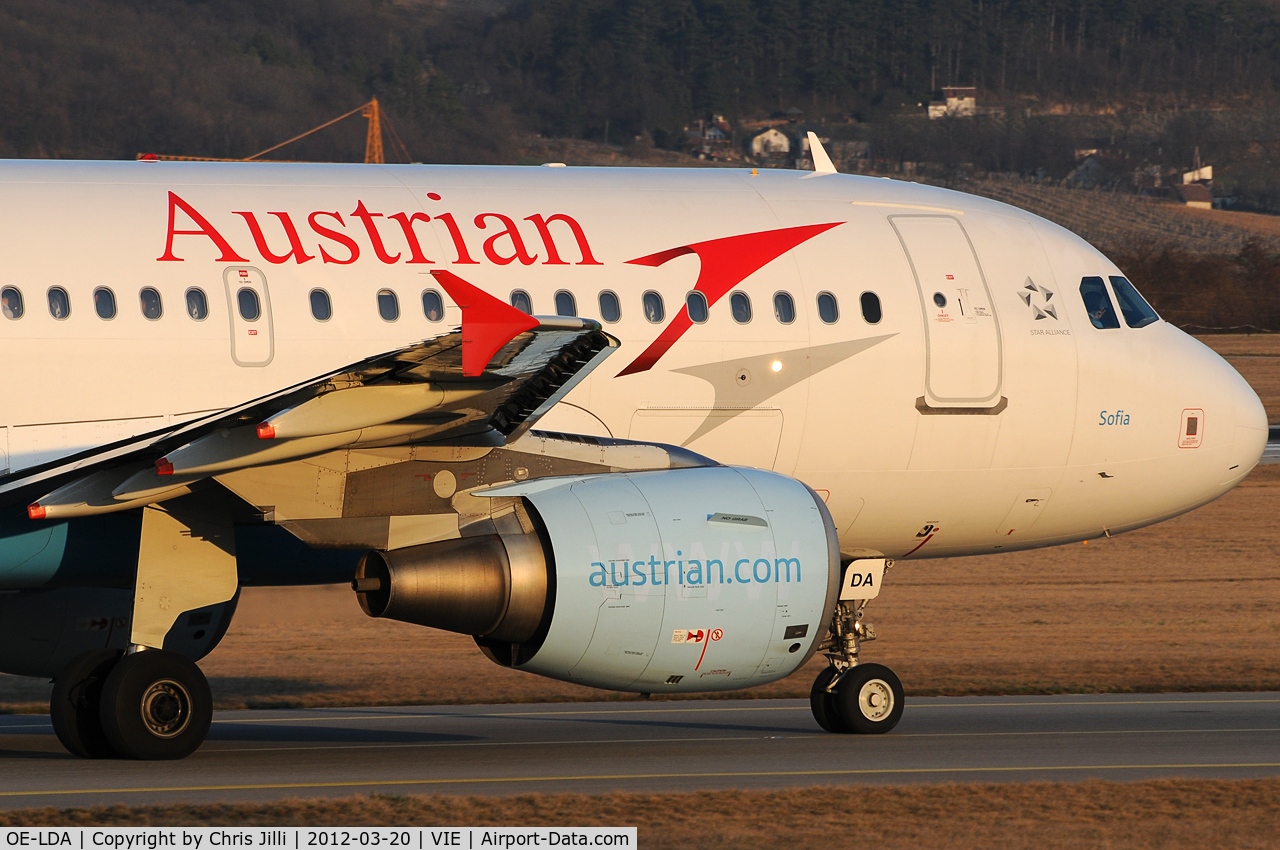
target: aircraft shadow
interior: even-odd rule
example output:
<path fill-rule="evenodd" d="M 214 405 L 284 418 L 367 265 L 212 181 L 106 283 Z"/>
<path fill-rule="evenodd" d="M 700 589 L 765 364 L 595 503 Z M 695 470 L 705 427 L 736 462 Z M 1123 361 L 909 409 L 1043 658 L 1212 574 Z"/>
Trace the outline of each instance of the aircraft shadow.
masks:
<path fill-rule="evenodd" d="M 32 747 L 13 747 L 11 742 L 0 743 L 0 761 L 13 760 L 58 760 L 66 758 L 76 758 L 61 748 L 49 733 L 45 733 L 39 738 L 30 740 Z M 49 747 L 52 739 L 52 749 Z"/>
<path fill-rule="evenodd" d="M 408 730 L 353 728 L 325 724 L 321 721 L 288 723 L 238 723 L 234 721 L 215 724 L 209 733 L 209 740 L 223 742 L 234 741 L 250 743 L 284 743 L 373 744 L 382 743 L 405 744 L 464 742 L 483 740 L 482 736 L 420 732 Z"/>
<path fill-rule="evenodd" d="M 606 716 L 597 717 L 588 713 L 570 717 L 553 717 L 527 718 L 532 721 L 552 723 L 570 723 L 585 727 L 590 725 L 612 727 L 620 727 L 649 729 L 696 730 L 730 732 L 754 732 L 781 733 L 796 732 L 797 725 L 772 725 L 732 722 L 728 721 L 663 719 L 645 720 L 614 718 Z M 514 720 L 522 720 L 526 718 L 512 718 Z"/>

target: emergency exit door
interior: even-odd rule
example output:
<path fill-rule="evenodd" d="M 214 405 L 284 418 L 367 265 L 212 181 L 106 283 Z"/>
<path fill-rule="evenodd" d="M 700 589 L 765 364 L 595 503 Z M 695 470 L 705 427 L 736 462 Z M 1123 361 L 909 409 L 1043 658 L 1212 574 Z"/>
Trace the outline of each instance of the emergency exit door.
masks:
<path fill-rule="evenodd" d="M 230 267 L 224 270 L 224 283 L 230 320 L 231 356 L 236 365 L 247 367 L 260 367 L 268 365 L 274 357 L 273 327 L 269 293 L 265 276 L 258 269 L 251 267 Z"/>
<path fill-rule="evenodd" d="M 983 272 L 969 237 L 960 222 L 951 216 L 910 215 L 890 217 L 912 268 L 924 316 L 926 349 L 925 388 L 922 410 L 977 412 L 999 406 L 1002 386 L 1002 348 L 998 322 Z"/>

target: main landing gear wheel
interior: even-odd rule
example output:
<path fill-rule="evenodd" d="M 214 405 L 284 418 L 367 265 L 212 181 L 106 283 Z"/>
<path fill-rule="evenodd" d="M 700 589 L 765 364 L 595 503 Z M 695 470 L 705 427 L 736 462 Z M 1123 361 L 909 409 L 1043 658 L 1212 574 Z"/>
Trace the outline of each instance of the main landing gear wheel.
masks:
<path fill-rule="evenodd" d="M 841 719 L 855 732 L 863 734 L 884 734 L 896 726 L 902 715 L 905 703 L 903 689 L 899 679 L 889 668 L 879 664 L 867 663 L 851 668 L 842 676 L 835 689 L 835 700 Z"/>
<path fill-rule="evenodd" d="M 212 721 L 212 696 L 206 679 L 195 663 L 177 653 L 154 649 L 148 649 L 126 656 L 113 670 L 105 683 L 100 703 L 100 719 L 106 738 L 120 756 L 144 760 L 181 759 L 194 752 L 205 739 Z"/>
<path fill-rule="evenodd" d="M 121 657 L 123 652 L 113 649 L 101 649 L 86 652 L 76 657 L 61 671 L 56 679 L 50 702 L 51 721 L 58 739 L 69 752 L 80 758 L 112 758 L 117 754 L 105 735 L 100 718 L 100 699 L 106 679 Z"/>
<path fill-rule="evenodd" d="M 818 675 L 813 684 L 810 696 L 811 708 L 814 718 L 825 731 L 833 733 L 846 733 L 852 731 L 841 717 L 835 694 L 828 690 L 839 671 L 833 666 L 827 666 Z"/>

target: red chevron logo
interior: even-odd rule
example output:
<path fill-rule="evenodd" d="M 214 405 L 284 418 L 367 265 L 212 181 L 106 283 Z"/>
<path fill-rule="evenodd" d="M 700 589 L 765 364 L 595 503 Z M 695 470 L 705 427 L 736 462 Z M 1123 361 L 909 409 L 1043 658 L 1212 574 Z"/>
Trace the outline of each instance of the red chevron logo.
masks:
<path fill-rule="evenodd" d="M 631 264 L 658 267 L 676 257 L 692 253 L 697 254 L 701 262 L 701 269 L 694 289 L 706 296 L 709 308 L 750 275 L 787 252 L 817 235 L 845 222 L 834 222 L 749 233 L 686 245 L 627 261 Z M 694 325 L 684 305 L 679 312 L 648 347 L 617 375 L 619 377 L 649 370 Z"/>
<path fill-rule="evenodd" d="M 480 376 L 495 354 L 505 345 L 521 333 L 538 327 L 538 320 L 492 296 L 447 270 L 432 270 L 432 274 L 462 311 L 462 355 L 463 375 L 467 377 Z"/>

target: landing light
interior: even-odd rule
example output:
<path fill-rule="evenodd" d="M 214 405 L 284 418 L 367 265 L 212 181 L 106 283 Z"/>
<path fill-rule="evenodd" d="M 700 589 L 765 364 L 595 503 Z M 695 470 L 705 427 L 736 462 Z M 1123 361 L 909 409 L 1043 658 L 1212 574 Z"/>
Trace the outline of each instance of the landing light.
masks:
<path fill-rule="evenodd" d="M 783 367 L 783 362 L 776 360 L 771 363 L 771 370 L 776 373 L 782 371 Z"/>

